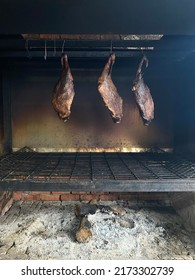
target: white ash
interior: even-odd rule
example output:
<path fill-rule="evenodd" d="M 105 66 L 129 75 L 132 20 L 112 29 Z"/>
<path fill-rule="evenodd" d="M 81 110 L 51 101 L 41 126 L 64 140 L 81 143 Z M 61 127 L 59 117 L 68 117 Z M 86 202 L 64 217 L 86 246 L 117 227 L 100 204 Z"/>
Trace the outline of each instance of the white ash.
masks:
<path fill-rule="evenodd" d="M 150 208 L 132 209 L 127 205 L 123 207 L 126 213 L 122 216 L 111 213 L 104 213 L 98 212 L 88 217 L 92 225 L 93 232 L 93 236 L 89 243 L 82 244 L 77 242 L 75 238 L 75 234 L 79 224 L 79 220 L 74 213 L 75 203 L 71 202 L 49 202 L 45 203 L 37 202 L 15 202 L 11 209 L 4 216 L 0 218 L 0 259 L 104 259 L 195 259 L 195 249 L 194 232 L 189 232 L 184 228 L 178 215 L 173 211 L 167 208 L 154 209 Z"/>

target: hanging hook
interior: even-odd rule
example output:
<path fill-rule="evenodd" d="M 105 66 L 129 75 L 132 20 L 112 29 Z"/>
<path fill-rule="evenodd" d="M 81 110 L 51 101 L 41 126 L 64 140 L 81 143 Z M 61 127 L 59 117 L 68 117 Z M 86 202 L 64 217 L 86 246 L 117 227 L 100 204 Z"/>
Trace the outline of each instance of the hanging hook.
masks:
<path fill-rule="evenodd" d="M 32 58 L 29 51 L 29 40 L 26 40 L 25 43 L 25 48 L 27 52 L 28 58 L 31 59 Z"/>
<path fill-rule="evenodd" d="M 64 50 L 65 40 L 63 40 L 62 51 L 63 54 Z"/>
<path fill-rule="evenodd" d="M 111 39 L 110 46 L 110 53 L 114 52 L 113 51 L 113 48 L 112 41 Z"/>
<path fill-rule="evenodd" d="M 47 58 L 47 41 L 45 39 L 45 47 L 44 60 L 48 59 Z"/>
<path fill-rule="evenodd" d="M 144 57 L 144 51 L 143 47 L 141 47 L 142 54 Z"/>
<path fill-rule="evenodd" d="M 53 56 L 56 56 L 56 40 L 54 38 L 54 47 Z"/>

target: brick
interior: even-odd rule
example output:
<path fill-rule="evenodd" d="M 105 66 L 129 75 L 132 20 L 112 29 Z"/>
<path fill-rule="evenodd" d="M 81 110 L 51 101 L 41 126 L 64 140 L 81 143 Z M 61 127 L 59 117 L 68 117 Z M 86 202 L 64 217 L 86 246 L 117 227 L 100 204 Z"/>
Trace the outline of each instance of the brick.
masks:
<path fill-rule="evenodd" d="M 119 194 L 119 200 L 127 200 L 125 201 L 130 200 L 137 201 L 138 199 L 138 198 L 137 194 L 131 194 L 127 193 L 129 194 Z"/>
<path fill-rule="evenodd" d="M 91 192 L 70 192 L 70 194 L 75 195 L 82 195 L 91 194 Z"/>
<path fill-rule="evenodd" d="M 14 192 L 12 196 L 12 197 L 14 201 L 19 200 L 23 199 L 22 198 L 22 196 L 21 192 Z"/>
<path fill-rule="evenodd" d="M 110 194 L 110 192 L 90 192 L 90 194 L 91 194 L 94 195 L 92 194 L 97 195 L 103 195 Z"/>
<path fill-rule="evenodd" d="M 84 195 L 80 195 L 80 200 L 83 201 L 84 200 L 85 201 L 89 201 L 93 199 L 95 199 L 99 200 L 100 198 L 100 196 L 96 194 L 97 195 L 93 194 L 86 194 Z"/>
<path fill-rule="evenodd" d="M 31 194 L 31 192 L 29 191 L 25 191 L 21 192 L 21 194 L 22 196 Z"/>
<path fill-rule="evenodd" d="M 36 195 L 39 194 L 37 195 L 46 194 L 51 194 L 51 192 L 47 191 L 32 191 L 31 193 L 32 195 Z"/>
<path fill-rule="evenodd" d="M 100 195 L 100 201 L 110 201 L 119 200 L 119 198 L 118 194 L 106 194 L 104 195 Z"/>
<path fill-rule="evenodd" d="M 13 194 L 15 193 L 22 194 L 25 192 L 23 191 L 14 191 Z"/>
<path fill-rule="evenodd" d="M 44 194 L 44 193 L 40 195 L 40 200 L 45 201 L 59 201 L 60 199 L 60 195 L 58 194 Z"/>
<path fill-rule="evenodd" d="M 23 201 L 30 200 L 40 200 L 40 195 L 25 194 L 24 193 L 21 197 L 21 200 L 25 200 Z"/>
<path fill-rule="evenodd" d="M 60 200 L 63 201 L 65 200 L 70 201 L 80 201 L 80 195 L 75 195 L 68 193 L 70 194 L 64 194 L 60 196 Z"/>
<path fill-rule="evenodd" d="M 65 194 L 69 194 L 71 192 L 65 192 L 59 191 L 55 191 L 53 192 L 52 190 L 51 194 L 55 194 L 60 195 Z"/>
<path fill-rule="evenodd" d="M 77 201 L 84 200 L 89 201 L 93 199 L 102 200 L 111 200 L 109 201 L 118 200 L 141 201 L 164 200 L 168 198 L 168 194 L 166 193 L 159 193 L 161 194 L 142 192 L 144 193 L 140 193 L 134 192 L 135 193 L 126 192 L 124 193 L 116 192 L 64 192 L 56 191 L 52 192 L 44 191 L 16 191 L 18 192 L 13 192 L 13 200 L 45 200 L 52 201 L 62 200 Z M 0 198 L 3 200 L 10 196 L 9 195 L 10 192 L 0 192 Z"/>

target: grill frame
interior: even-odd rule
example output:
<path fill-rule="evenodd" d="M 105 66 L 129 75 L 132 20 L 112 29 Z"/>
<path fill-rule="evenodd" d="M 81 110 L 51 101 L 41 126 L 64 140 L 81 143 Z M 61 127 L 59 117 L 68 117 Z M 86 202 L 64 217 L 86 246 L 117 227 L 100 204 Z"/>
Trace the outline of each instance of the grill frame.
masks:
<path fill-rule="evenodd" d="M 35 152 L 29 149 L 24 148 L 17 152 L 6 154 L 0 158 L 0 190 L 25 191 L 23 190 L 36 191 L 67 191 L 72 192 L 76 191 L 89 192 L 166 192 L 195 191 L 195 158 L 188 159 L 184 156 L 173 153 L 163 152 L 119 153 L 114 152 L 110 153 L 106 152 L 102 153 L 87 152 L 83 153 L 66 153 L 62 152 L 58 153 L 46 153 Z"/>

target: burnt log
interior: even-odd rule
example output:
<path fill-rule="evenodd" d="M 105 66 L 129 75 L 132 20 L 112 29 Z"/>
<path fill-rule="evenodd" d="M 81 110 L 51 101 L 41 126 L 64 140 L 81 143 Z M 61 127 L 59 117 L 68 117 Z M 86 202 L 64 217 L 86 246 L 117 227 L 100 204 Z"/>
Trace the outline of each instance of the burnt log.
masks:
<path fill-rule="evenodd" d="M 92 215 L 99 211 L 103 213 L 113 213 L 117 215 L 123 215 L 127 212 L 124 209 L 118 206 L 99 205 L 97 200 L 92 200 L 88 203 L 82 204 L 77 204 L 75 208 L 75 215 L 80 218 L 80 222 L 79 227 L 76 233 L 76 240 L 80 243 L 84 243 L 89 242 L 93 235 L 92 228 L 92 226 L 88 219 L 88 215 Z"/>
<path fill-rule="evenodd" d="M 78 217 L 83 217 L 90 214 L 92 215 L 99 211 L 103 213 L 113 213 L 117 215 L 124 215 L 126 213 L 124 209 L 118 206 L 110 206 L 94 204 L 88 203 L 90 204 L 84 204 L 76 205 L 75 210 L 75 215 Z"/>
<path fill-rule="evenodd" d="M 89 241 L 92 237 L 93 233 L 92 235 L 92 226 L 90 222 L 89 221 L 87 216 L 83 216 L 85 217 L 81 217 L 79 228 L 76 233 L 76 240 L 80 243 L 84 243 L 89 242 Z"/>

